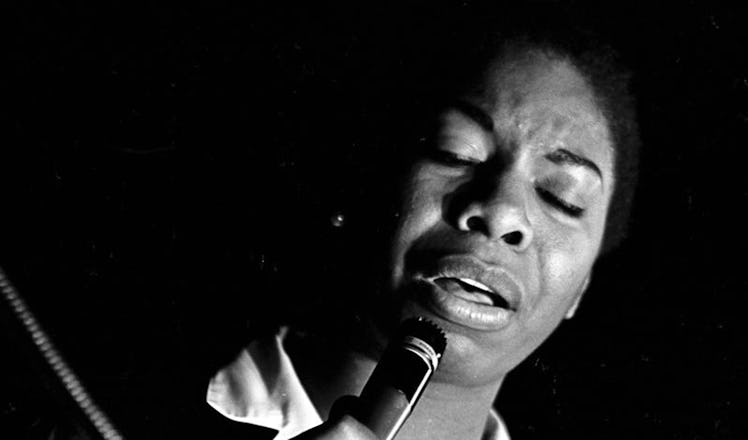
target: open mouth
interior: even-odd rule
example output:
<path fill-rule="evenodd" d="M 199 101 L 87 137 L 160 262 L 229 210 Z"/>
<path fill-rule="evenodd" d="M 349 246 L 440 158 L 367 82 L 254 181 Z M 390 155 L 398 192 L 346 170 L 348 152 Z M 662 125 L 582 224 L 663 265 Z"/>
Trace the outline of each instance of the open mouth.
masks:
<path fill-rule="evenodd" d="M 509 303 L 500 295 L 484 284 L 471 278 L 457 277 L 439 277 L 432 280 L 434 283 L 444 290 L 463 299 L 474 303 L 487 305 L 504 309 L 510 309 Z"/>
<path fill-rule="evenodd" d="M 409 276 L 417 288 L 412 291 L 414 303 L 438 318 L 464 328 L 482 331 L 502 331 L 519 317 L 523 295 L 522 286 L 505 267 L 498 264 L 489 264 L 470 254 L 456 254 L 436 255 L 425 253 L 410 257 Z"/>

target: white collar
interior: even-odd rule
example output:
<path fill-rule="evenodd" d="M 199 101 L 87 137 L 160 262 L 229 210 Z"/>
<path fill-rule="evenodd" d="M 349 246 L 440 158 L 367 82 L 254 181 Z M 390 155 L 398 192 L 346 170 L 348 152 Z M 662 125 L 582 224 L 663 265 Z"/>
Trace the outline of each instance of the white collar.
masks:
<path fill-rule="evenodd" d="M 279 431 L 274 440 L 286 440 L 319 425 L 323 422 L 300 381 L 291 361 L 283 346 L 283 342 L 287 329 L 283 328 L 274 338 L 261 338 L 254 341 L 246 348 L 242 350 L 236 359 L 217 373 L 210 381 L 207 393 L 207 403 L 217 411 L 231 420 L 270 428 Z M 504 424 L 496 412 L 492 409 L 483 440 L 510 440 Z"/>

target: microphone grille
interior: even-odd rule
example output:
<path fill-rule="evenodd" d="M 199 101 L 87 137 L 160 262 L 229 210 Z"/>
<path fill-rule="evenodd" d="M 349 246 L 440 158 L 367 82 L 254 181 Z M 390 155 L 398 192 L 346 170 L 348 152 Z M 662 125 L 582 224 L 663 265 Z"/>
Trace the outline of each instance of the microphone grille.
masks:
<path fill-rule="evenodd" d="M 430 345 L 439 357 L 443 354 L 447 343 L 445 334 L 442 329 L 432 322 L 422 317 L 418 317 L 408 319 L 402 323 L 399 332 L 400 339 L 409 336 L 418 338 Z"/>

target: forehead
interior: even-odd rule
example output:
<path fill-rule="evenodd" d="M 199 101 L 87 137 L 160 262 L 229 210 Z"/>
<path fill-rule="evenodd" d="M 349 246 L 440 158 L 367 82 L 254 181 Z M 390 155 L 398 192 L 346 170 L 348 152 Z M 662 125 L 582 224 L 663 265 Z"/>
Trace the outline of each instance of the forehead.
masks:
<path fill-rule="evenodd" d="M 466 99 L 481 110 L 490 120 L 496 135 L 507 145 L 518 145 L 527 144 L 547 148 L 563 147 L 585 155 L 597 163 L 606 174 L 612 175 L 613 149 L 607 121 L 597 105 L 594 92 L 577 68 L 569 61 L 537 52 L 529 52 L 491 63 L 471 92 L 467 94 Z"/>

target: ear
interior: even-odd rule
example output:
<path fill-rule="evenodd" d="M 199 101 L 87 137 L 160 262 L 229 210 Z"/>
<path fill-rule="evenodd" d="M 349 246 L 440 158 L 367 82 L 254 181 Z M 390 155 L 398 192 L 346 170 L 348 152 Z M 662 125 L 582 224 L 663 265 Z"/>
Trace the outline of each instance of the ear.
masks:
<path fill-rule="evenodd" d="M 580 290 L 580 292 L 567 312 L 564 319 L 570 319 L 574 316 L 585 293 L 589 285 L 591 278 L 591 272 L 584 280 Z"/>

